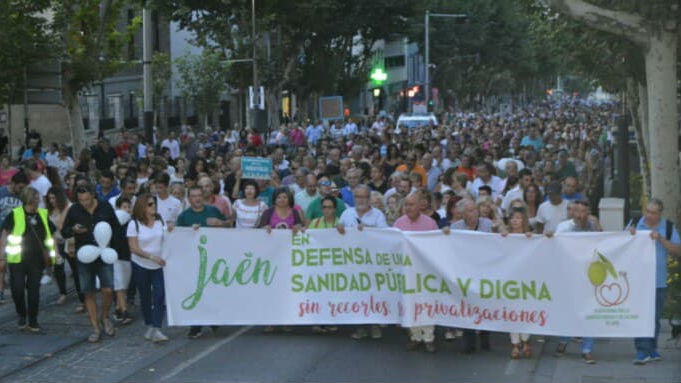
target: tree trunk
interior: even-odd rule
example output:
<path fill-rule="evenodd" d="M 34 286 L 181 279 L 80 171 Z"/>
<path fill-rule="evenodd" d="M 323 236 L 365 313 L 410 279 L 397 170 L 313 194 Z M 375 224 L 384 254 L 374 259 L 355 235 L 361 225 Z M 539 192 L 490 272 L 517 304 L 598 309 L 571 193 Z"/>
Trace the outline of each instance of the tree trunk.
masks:
<path fill-rule="evenodd" d="M 648 50 L 645 54 L 646 77 L 647 81 L 649 134 L 651 178 L 651 195 L 661 199 L 665 206 L 666 216 L 681 223 L 681 205 L 679 201 L 679 194 L 681 190 L 681 178 L 679 172 L 678 123 L 677 119 L 678 115 L 676 102 L 677 98 L 676 88 L 677 80 L 676 74 L 678 34 L 664 31 L 650 37 Z"/>
<path fill-rule="evenodd" d="M 639 85 L 634 79 L 630 78 L 627 81 L 627 111 L 631 117 L 632 123 L 635 127 L 637 148 L 639 156 L 639 166 L 642 177 L 641 184 L 642 191 L 641 196 L 641 204 L 650 197 L 650 178 L 648 154 L 649 153 L 645 144 L 648 139 L 644 133 L 642 120 L 640 114 L 641 110 L 641 106 L 644 102 L 647 106 L 647 101 L 641 99 L 640 96 L 647 97 L 647 94 L 640 93 Z"/>

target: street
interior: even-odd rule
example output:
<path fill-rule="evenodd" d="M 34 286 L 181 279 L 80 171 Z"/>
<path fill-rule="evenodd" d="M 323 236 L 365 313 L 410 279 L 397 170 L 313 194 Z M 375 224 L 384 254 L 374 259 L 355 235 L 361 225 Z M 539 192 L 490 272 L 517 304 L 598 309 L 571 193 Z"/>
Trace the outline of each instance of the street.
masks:
<path fill-rule="evenodd" d="M 437 353 L 428 355 L 424 350 L 407 351 L 405 330 L 390 326 L 384 328 L 384 339 L 355 341 L 349 337 L 350 329 L 342 327 L 337 334 L 313 334 L 309 327 L 294 328 L 291 332 L 263 333 L 261 327 L 242 326 L 222 327 L 214 333 L 205 328 L 203 337 L 193 340 L 186 337 L 184 328 L 171 328 L 165 333 L 172 339 L 166 344 L 154 344 L 143 339 L 144 327 L 139 320 L 128 326 L 120 327 L 114 337 L 104 337 L 100 343 L 91 344 L 86 341 L 90 329 L 85 315 L 73 313 L 75 296 L 70 295 L 67 305 L 43 303 L 40 319 L 43 332 L 39 334 L 20 333 L 16 330 L 12 301 L 0 305 L 0 356 L 4 362 L 0 365 L 0 382 L 11 382 L 278 382 L 282 381 L 337 382 L 427 382 L 450 381 L 485 382 L 584 382 L 589 383 L 612 382 L 678 382 L 681 378 L 681 344 L 669 341 L 670 329 L 666 321 L 663 326 L 660 349 L 664 359 L 644 366 L 633 366 L 633 341 L 629 339 L 597 339 L 594 354 L 598 364 L 588 366 L 580 360 L 576 343 L 570 343 L 566 357 L 556 358 L 553 354 L 557 341 L 549 336 L 545 344 L 533 338 L 534 356 L 529 359 L 511 360 L 508 355 L 510 350 L 507 334 L 495 333 L 492 337 L 492 350 L 468 355 L 461 354 L 461 339 L 446 343 L 438 330 Z M 43 302 L 54 302 L 57 290 L 52 285 L 44 287 Z"/>

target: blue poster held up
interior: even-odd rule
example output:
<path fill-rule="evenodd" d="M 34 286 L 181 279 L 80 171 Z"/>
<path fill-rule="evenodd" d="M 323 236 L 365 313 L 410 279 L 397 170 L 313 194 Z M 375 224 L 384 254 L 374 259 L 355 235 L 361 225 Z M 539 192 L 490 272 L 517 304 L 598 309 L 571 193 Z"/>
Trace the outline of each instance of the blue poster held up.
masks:
<path fill-rule="evenodd" d="M 271 158 L 253 157 L 242 157 L 241 162 L 242 178 L 247 179 L 262 179 L 267 180 L 271 179 L 271 176 L 273 167 Z"/>

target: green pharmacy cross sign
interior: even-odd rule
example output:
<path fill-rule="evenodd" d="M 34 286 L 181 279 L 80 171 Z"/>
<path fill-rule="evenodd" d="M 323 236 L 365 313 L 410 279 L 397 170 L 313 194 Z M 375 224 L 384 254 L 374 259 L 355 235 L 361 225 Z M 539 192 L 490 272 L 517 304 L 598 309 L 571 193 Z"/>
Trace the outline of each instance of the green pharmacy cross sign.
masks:
<path fill-rule="evenodd" d="M 387 80 L 388 77 L 386 72 L 382 68 L 378 67 L 373 69 L 370 75 L 370 78 L 375 82 L 379 84 L 380 84 Z"/>

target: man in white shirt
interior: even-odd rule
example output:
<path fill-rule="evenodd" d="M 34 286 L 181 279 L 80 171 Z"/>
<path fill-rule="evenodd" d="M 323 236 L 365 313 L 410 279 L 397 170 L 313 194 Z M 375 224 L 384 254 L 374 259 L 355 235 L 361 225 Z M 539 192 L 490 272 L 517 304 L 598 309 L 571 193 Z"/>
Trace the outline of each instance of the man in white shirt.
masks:
<path fill-rule="evenodd" d="M 40 196 L 39 208 L 45 208 L 45 198 L 48 192 L 52 185 L 48 178 L 39 171 L 38 164 L 37 160 L 33 159 L 29 159 L 26 163 L 25 169 L 28 177 L 30 181 L 29 186 L 35 189 L 39 192 Z"/>
<path fill-rule="evenodd" d="M 161 146 L 163 148 L 169 148 L 170 156 L 172 160 L 179 158 L 180 154 L 180 145 L 178 140 L 177 140 L 174 132 L 169 133 L 169 137 L 163 140 Z"/>
<path fill-rule="evenodd" d="M 348 119 L 348 121 L 345 126 L 344 129 L 344 135 L 347 136 L 351 134 L 357 135 L 358 131 L 358 127 L 357 127 L 356 123 L 354 123 L 352 119 Z"/>
<path fill-rule="evenodd" d="M 536 218 L 538 231 L 545 234 L 548 233 L 554 233 L 559 223 L 568 219 L 568 201 L 562 199 L 561 195 L 562 187 L 560 183 L 555 180 L 548 185 L 546 189 L 548 196 L 548 200 L 542 203 L 538 208 Z"/>
<path fill-rule="evenodd" d="M 317 177 L 312 173 L 310 173 L 305 176 L 305 188 L 294 195 L 295 204 L 302 208 L 302 211 L 306 212 L 309 206 L 312 201 L 320 196 L 320 195 L 317 189 Z"/>
<path fill-rule="evenodd" d="M 345 234 L 345 227 L 354 227 L 360 230 L 366 227 L 388 228 L 385 216 L 381 211 L 370 206 L 370 196 L 371 190 L 367 185 L 361 184 L 355 187 L 353 191 L 355 206 L 347 208 L 341 215 L 338 229 L 341 234 Z M 369 336 L 366 326 L 358 327 L 352 335 L 352 338 L 358 340 Z M 380 327 L 376 325 L 370 326 L 372 339 L 380 339 L 382 335 Z"/>
<path fill-rule="evenodd" d="M 161 173 L 155 178 L 155 183 L 157 195 L 156 204 L 158 213 L 166 224 L 169 222 L 175 222 L 182 210 L 182 204 L 178 199 L 171 195 L 169 193 L 170 176 L 166 173 Z"/>
<path fill-rule="evenodd" d="M 131 205 L 134 206 L 136 199 L 135 193 L 137 189 L 137 183 L 134 178 L 126 177 L 121 183 L 120 187 L 121 193 L 113 197 L 108 200 L 109 204 L 116 210 L 116 202 L 119 198 L 123 197 L 127 198 L 131 201 Z"/>
<path fill-rule="evenodd" d="M 50 166 L 54 166 L 57 170 L 61 180 L 65 182 L 65 176 L 69 171 L 74 169 L 74 162 L 72 158 L 67 155 L 67 149 L 65 145 L 60 145 L 59 152 L 57 157 Z"/>
<path fill-rule="evenodd" d="M 341 216 L 339 222 L 344 227 L 373 227 L 384 228 L 388 227 L 385 216 L 381 211 L 370 206 L 370 189 L 367 185 L 360 184 L 355 187 L 353 191 L 353 195 L 355 202 L 355 207 L 348 207 Z"/>
<path fill-rule="evenodd" d="M 478 198 L 478 189 L 483 185 L 489 186 L 492 190 L 492 196 L 493 200 L 496 200 L 498 195 L 503 191 L 503 180 L 497 176 L 492 174 L 492 165 L 487 163 L 482 163 L 476 166 L 476 174 L 477 176 L 473 182 L 469 183 L 469 190 L 476 199 Z"/>

